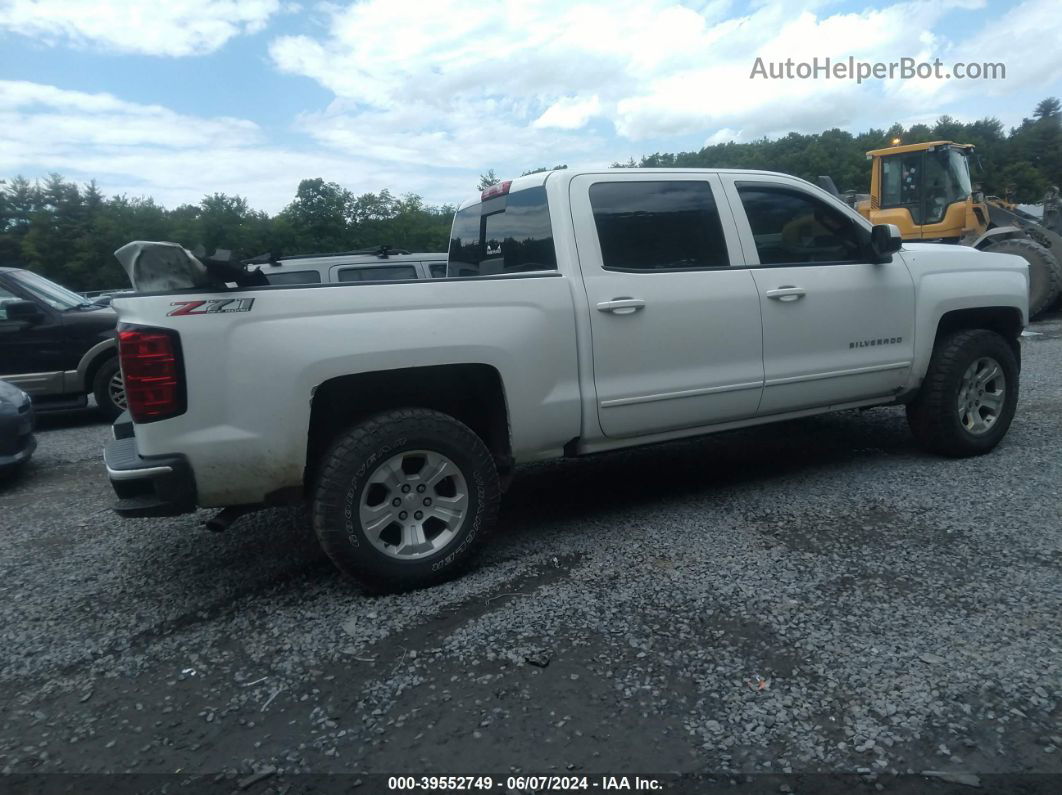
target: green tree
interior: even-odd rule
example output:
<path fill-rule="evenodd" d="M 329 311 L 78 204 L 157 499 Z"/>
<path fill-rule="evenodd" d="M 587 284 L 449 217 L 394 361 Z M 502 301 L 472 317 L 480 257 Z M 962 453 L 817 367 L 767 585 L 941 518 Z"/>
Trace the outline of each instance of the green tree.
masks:
<path fill-rule="evenodd" d="M 300 180 L 294 201 L 285 208 L 281 214 L 290 226 L 292 242 L 297 250 L 289 253 L 305 253 L 343 250 L 349 247 L 349 225 L 354 213 L 354 198 L 350 191 L 333 182 L 327 182 L 321 178 Z"/>
<path fill-rule="evenodd" d="M 522 172 L 521 176 L 523 176 L 550 171 L 563 170 L 569 167 L 565 164 L 558 164 L 551 168 L 545 167 L 540 167 Z"/>
<path fill-rule="evenodd" d="M 480 175 L 479 182 L 476 189 L 480 191 L 497 184 L 501 181 L 499 177 L 497 177 L 493 168 Z"/>
<path fill-rule="evenodd" d="M 1034 118 L 1039 119 L 1059 119 L 1062 115 L 1062 101 L 1055 97 L 1048 97 L 1038 103 L 1034 111 Z"/>

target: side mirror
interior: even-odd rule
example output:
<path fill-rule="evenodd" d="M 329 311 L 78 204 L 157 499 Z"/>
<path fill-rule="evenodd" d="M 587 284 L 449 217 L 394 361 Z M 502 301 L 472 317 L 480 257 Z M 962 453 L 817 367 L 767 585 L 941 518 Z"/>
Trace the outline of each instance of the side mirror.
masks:
<path fill-rule="evenodd" d="M 36 303 L 26 300 L 20 300 L 4 304 L 3 307 L 6 313 L 7 320 L 12 321 L 23 321 L 32 324 L 40 321 L 44 318 L 44 314 Z"/>
<path fill-rule="evenodd" d="M 899 228 L 893 224 L 878 224 L 873 226 L 870 235 L 870 244 L 873 263 L 878 264 L 892 262 L 892 254 L 900 250 L 902 243 L 902 238 Z"/>

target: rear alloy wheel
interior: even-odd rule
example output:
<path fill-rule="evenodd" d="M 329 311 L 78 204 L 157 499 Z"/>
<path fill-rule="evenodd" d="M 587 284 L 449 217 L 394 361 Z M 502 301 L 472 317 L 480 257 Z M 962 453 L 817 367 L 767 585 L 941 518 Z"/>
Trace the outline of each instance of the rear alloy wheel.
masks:
<path fill-rule="evenodd" d="M 322 458 L 312 504 L 313 525 L 322 547 L 339 569 L 372 591 L 401 591 L 435 584 L 458 574 L 471 562 L 494 522 L 500 497 L 499 481 L 493 458 L 481 439 L 465 425 L 448 415 L 424 409 L 399 409 L 374 416 L 341 433 Z"/>
<path fill-rule="evenodd" d="M 426 450 L 411 450 L 399 453 L 383 463 L 367 478 L 361 494 L 359 513 L 361 524 L 374 547 L 385 555 L 400 560 L 414 560 L 431 555 L 445 548 L 460 532 L 467 517 L 469 504 L 468 486 L 458 467 L 442 453 Z"/>
<path fill-rule="evenodd" d="M 109 420 L 113 420 L 127 408 L 127 403 L 124 382 L 117 357 L 103 363 L 98 370 L 93 380 L 93 392 L 98 408 Z"/>
<path fill-rule="evenodd" d="M 907 406 L 908 421 L 919 444 L 930 451 L 953 457 L 963 457 L 983 454 L 993 449 L 1006 433 L 1015 413 L 1017 403 L 1019 370 L 1016 356 L 1009 343 L 995 332 L 980 329 L 959 331 L 937 341 L 928 370 L 916 400 Z"/>

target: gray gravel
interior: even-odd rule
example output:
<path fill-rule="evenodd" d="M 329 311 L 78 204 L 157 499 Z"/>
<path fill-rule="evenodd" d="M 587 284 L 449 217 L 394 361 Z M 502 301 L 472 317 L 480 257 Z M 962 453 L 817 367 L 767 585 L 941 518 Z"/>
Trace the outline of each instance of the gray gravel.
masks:
<path fill-rule="evenodd" d="M 1024 367 L 1020 413 L 1003 445 L 992 456 L 956 462 L 917 452 L 899 409 L 853 412 L 619 454 L 528 467 L 505 498 L 499 531 L 475 573 L 441 587 L 396 597 L 365 597 L 336 574 L 294 513 L 274 510 L 243 518 L 225 535 L 210 534 L 198 525 L 206 514 L 159 520 L 120 520 L 109 511 L 112 497 L 98 456 L 109 429 L 88 412 L 43 418 L 38 451 L 29 470 L 0 490 L 0 771 L 226 773 L 250 787 L 298 772 L 830 772 L 859 773 L 866 780 L 892 773 L 937 771 L 936 780 L 974 783 L 978 775 L 1013 772 L 1062 773 L 1060 542 L 1062 538 L 1062 319 L 1035 324 L 1023 343 Z"/>

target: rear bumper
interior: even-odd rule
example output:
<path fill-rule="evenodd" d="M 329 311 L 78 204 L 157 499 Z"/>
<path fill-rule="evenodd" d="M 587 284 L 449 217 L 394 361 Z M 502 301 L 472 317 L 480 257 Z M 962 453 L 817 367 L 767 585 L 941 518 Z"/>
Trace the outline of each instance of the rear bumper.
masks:
<path fill-rule="evenodd" d="M 125 517 L 170 516 L 192 512 L 196 506 L 196 490 L 194 476 L 186 458 L 179 454 L 144 457 L 137 450 L 135 437 L 129 433 L 128 415 L 123 413 L 114 424 L 114 439 L 104 447 L 104 461 L 111 484 L 118 498 L 115 508 L 116 512 Z"/>

